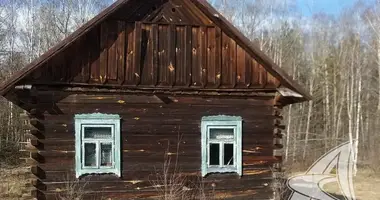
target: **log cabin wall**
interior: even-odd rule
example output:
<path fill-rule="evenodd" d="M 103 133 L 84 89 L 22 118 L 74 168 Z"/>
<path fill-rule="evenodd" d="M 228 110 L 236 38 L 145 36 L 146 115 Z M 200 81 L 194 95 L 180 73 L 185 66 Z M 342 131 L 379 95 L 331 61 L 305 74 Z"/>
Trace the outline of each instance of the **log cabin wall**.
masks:
<path fill-rule="evenodd" d="M 220 89 L 229 88 L 273 90 L 280 86 L 279 80 L 275 78 L 259 63 L 253 58 L 239 45 L 219 28 L 212 25 L 192 25 L 168 23 L 137 22 L 131 23 L 123 21 L 109 20 L 97 27 L 75 42 L 62 53 L 55 56 L 40 68 L 24 79 L 25 83 L 36 85 L 78 85 L 82 86 L 91 85 L 120 87 L 157 88 L 163 89 L 172 88 L 180 88 L 184 89 L 193 88 Z"/>
<path fill-rule="evenodd" d="M 172 159 L 172 167 L 178 157 L 178 173 L 184 176 L 187 181 L 187 188 L 195 189 L 199 186 L 201 163 L 201 120 L 202 116 L 223 115 L 241 116 L 243 120 L 243 177 L 233 174 L 218 174 L 210 175 L 203 179 L 205 191 L 221 199 L 271 199 L 273 195 L 271 185 L 273 178 L 273 170 L 280 170 L 281 156 L 275 156 L 273 152 L 281 147 L 280 136 L 281 109 L 273 104 L 273 97 L 259 97 L 248 99 L 226 98 L 209 98 L 172 96 L 168 97 L 170 103 L 164 101 L 156 96 L 146 96 L 115 94 L 88 95 L 82 94 L 65 94 L 56 91 L 55 95 L 61 94 L 62 99 L 53 104 L 48 97 L 41 96 L 29 114 L 32 127 L 31 134 L 31 145 L 35 147 L 29 161 L 32 165 L 32 173 L 36 176 L 32 183 L 35 188 L 31 194 L 39 199 L 55 199 L 61 195 L 64 196 L 67 191 L 68 187 L 80 192 L 86 191 L 86 199 L 150 199 L 160 194 L 154 186 L 160 184 L 157 180 L 163 176 L 163 166 L 165 159 L 165 155 Z M 75 144 L 74 115 L 83 113 L 96 113 L 119 114 L 122 118 L 122 178 L 110 175 L 92 175 L 86 176 L 78 181 L 75 177 Z M 47 92 L 49 97 L 53 92 Z"/>

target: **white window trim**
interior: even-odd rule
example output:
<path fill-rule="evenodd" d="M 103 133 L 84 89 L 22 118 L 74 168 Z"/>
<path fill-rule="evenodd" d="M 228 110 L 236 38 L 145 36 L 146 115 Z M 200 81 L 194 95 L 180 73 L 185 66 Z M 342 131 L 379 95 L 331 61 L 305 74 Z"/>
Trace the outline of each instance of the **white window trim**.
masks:
<path fill-rule="evenodd" d="M 201 125 L 202 141 L 202 175 L 203 177 L 211 173 L 236 173 L 242 176 L 242 117 L 228 116 L 221 115 L 219 116 L 213 116 L 203 117 Z M 225 129 L 227 128 L 234 129 L 234 137 L 233 141 L 229 139 L 222 140 L 224 139 L 213 140 L 217 143 L 223 144 L 224 143 L 234 143 L 234 166 L 223 166 L 223 153 L 220 152 L 220 159 L 221 167 L 209 166 L 209 145 L 211 140 L 210 137 L 210 129 Z M 221 150 L 225 147 L 220 146 Z"/>
<path fill-rule="evenodd" d="M 111 173 L 115 174 L 121 178 L 121 156 L 120 131 L 120 115 L 112 115 L 97 113 L 93 114 L 81 114 L 75 115 L 75 143 L 76 157 L 75 155 L 76 163 L 75 161 L 76 169 L 76 177 L 78 178 L 83 175 L 90 174 L 106 174 Z M 97 155 L 100 155 L 99 149 L 101 143 L 109 143 L 112 142 L 112 162 L 113 160 L 112 166 L 108 166 L 100 167 L 99 158 L 97 158 L 97 167 L 85 167 L 82 159 L 84 156 L 84 143 L 96 143 L 96 147 Z M 84 127 L 111 127 L 112 133 L 112 139 L 84 139 Z"/>

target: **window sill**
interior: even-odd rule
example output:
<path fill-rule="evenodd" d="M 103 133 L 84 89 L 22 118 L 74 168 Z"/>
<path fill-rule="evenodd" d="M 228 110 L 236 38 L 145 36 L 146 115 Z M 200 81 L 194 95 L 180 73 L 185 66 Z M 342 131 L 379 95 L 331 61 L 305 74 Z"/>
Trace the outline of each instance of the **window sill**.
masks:
<path fill-rule="evenodd" d="M 239 175 L 240 176 L 242 176 L 242 174 L 239 174 L 238 169 L 235 167 L 209 167 L 208 169 L 207 167 L 206 175 L 205 173 L 204 177 L 210 174 L 218 174 L 231 173 L 235 173 Z"/>
<path fill-rule="evenodd" d="M 76 173 L 76 177 L 79 178 L 83 176 L 92 175 L 116 175 L 117 177 L 121 177 L 120 171 L 116 169 L 112 168 L 114 169 L 107 168 L 104 168 L 100 169 L 83 169 L 79 171 Z"/>

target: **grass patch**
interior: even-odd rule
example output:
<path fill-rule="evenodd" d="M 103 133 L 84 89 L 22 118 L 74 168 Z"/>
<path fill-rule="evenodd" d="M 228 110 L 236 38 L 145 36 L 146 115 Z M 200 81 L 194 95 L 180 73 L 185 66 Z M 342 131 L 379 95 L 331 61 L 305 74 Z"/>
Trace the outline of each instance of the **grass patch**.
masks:
<path fill-rule="evenodd" d="M 19 199 L 24 195 L 22 194 L 27 194 L 30 192 L 26 186 L 29 182 L 29 171 L 30 170 L 25 167 L 17 167 L 19 168 L 1 169 L 0 170 L 0 199 L 5 200 L 14 200 Z"/>

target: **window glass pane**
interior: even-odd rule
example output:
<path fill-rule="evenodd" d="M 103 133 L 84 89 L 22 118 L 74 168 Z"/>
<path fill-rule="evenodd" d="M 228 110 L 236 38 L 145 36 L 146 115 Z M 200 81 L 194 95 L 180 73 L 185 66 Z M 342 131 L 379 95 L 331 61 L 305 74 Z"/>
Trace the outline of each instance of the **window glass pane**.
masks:
<path fill-rule="evenodd" d="M 210 139 L 234 139 L 234 129 L 220 129 L 212 128 L 214 129 L 210 129 Z"/>
<path fill-rule="evenodd" d="M 96 167 L 96 144 L 92 143 L 85 143 L 84 146 L 84 158 L 85 162 L 84 162 L 86 167 Z"/>
<path fill-rule="evenodd" d="M 234 149 L 234 145 L 232 144 L 224 144 L 224 165 L 234 165 L 233 161 L 234 157 L 233 159 Z"/>
<path fill-rule="evenodd" d="M 210 155 L 210 165 L 219 165 L 220 161 L 219 163 L 220 149 L 219 144 L 210 144 L 209 157 Z"/>
<path fill-rule="evenodd" d="M 112 166 L 112 144 L 108 143 L 102 143 L 101 146 L 101 166 Z"/>
<path fill-rule="evenodd" d="M 111 127 L 85 127 L 84 132 L 84 136 L 85 138 L 98 139 L 108 139 L 112 138 L 112 131 Z"/>

